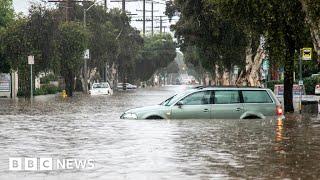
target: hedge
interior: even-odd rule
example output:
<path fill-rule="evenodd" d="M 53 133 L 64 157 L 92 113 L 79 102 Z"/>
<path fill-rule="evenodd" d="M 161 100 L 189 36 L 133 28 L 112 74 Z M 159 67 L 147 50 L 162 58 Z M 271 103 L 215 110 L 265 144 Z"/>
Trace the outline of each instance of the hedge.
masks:
<path fill-rule="evenodd" d="M 62 91 L 61 90 L 61 89 L 55 86 L 48 84 L 44 84 L 46 85 L 42 85 L 40 89 L 35 89 L 33 93 L 34 96 L 43 95 L 51 94 L 55 94 Z M 24 92 L 25 91 L 21 91 L 19 90 L 17 94 L 20 97 L 25 95 Z"/>

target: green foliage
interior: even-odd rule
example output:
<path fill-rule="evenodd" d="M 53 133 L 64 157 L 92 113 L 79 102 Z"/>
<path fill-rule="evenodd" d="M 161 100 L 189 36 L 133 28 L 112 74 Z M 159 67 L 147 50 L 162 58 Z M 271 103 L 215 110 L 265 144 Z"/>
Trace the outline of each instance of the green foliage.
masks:
<path fill-rule="evenodd" d="M 12 0 L 1 0 L 0 3 L 0 29 L 7 26 L 8 23 L 13 20 L 14 14 L 12 4 Z"/>
<path fill-rule="evenodd" d="M 315 91 L 315 86 L 318 84 L 320 84 L 320 78 L 316 76 L 317 77 L 311 77 L 305 78 L 303 79 L 306 93 L 308 95 L 314 95 Z"/>
<path fill-rule="evenodd" d="M 43 84 L 49 84 L 51 80 L 52 81 L 56 81 L 57 80 L 57 76 L 54 74 L 50 74 L 45 76 L 41 78 L 40 79 L 40 83 Z"/>
<path fill-rule="evenodd" d="M 171 11 L 181 11 L 181 17 L 179 21 L 173 28 L 176 32 L 176 35 L 185 53 L 188 53 L 184 47 L 193 46 L 193 53 L 189 53 L 188 57 L 191 63 L 199 64 L 209 71 L 214 69 L 216 64 L 229 70 L 234 64 L 240 67 L 245 67 L 245 49 L 249 46 L 253 49 L 257 49 L 259 43 L 260 35 L 266 38 L 265 48 L 273 65 L 276 66 L 283 65 L 285 69 L 285 79 L 284 83 L 285 89 L 285 98 L 284 102 L 286 111 L 293 111 L 292 100 L 292 90 L 294 66 L 294 53 L 305 45 L 310 43 L 311 39 L 305 21 L 305 15 L 302 10 L 302 3 L 298 0 L 287 1 L 275 0 L 262 0 L 258 1 L 246 0 L 210 0 L 206 1 L 192 0 L 176 0 L 167 6 L 167 15 L 175 14 Z M 317 17 L 319 3 L 314 0 L 306 0 L 310 6 L 313 2 L 314 7 L 313 18 Z"/>
<path fill-rule="evenodd" d="M 222 68 L 230 69 L 235 65 L 242 67 L 244 64 L 245 50 L 247 43 L 248 35 L 240 28 L 229 19 L 224 17 L 219 12 L 219 7 L 215 4 L 204 1 L 192 0 L 186 1 L 176 0 L 174 4 L 176 7 L 167 6 L 168 15 L 173 14 L 171 11 L 175 9 L 181 11 L 181 17 L 177 24 L 172 27 L 176 31 L 175 35 L 178 39 L 179 44 L 183 51 L 187 56 L 188 61 L 195 66 L 201 66 L 209 72 L 214 72 L 217 64 Z M 189 52 L 191 48 L 192 53 Z"/>
<path fill-rule="evenodd" d="M 135 65 L 136 76 L 142 81 L 146 81 L 151 78 L 152 75 L 159 69 L 167 67 L 174 59 L 176 55 L 176 50 L 175 45 L 171 36 L 169 35 L 157 35 L 149 37 L 145 37 L 144 41 L 144 45 L 139 54 L 139 56 Z"/>
<path fill-rule="evenodd" d="M 0 2 L 6 4 L 0 7 L 1 13 L 5 12 L 1 8 L 7 8 L 8 16 L 0 16 L 0 71 L 8 72 L 11 68 L 19 71 L 19 94 L 29 96 L 30 92 L 30 67 L 27 63 L 27 56 L 31 55 L 35 56 L 34 77 L 41 72 L 54 72 L 55 75 L 60 75 L 64 77 L 66 83 L 68 96 L 72 96 L 75 76 L 78 80 L 82 77 L 81 75 L 83 63 L 83 51 L 90 48 L 90 60 L 88 64 L 89 69 L 97 69 L 102 76 L 106 64 L 115 65 L 119 78 L 125 80 L 147 79 L 156 71 L 168 65 L 175 57 L 175 46 L 171 37 L 167 36 L 162 37 L 166 42 L 159 41 L 159 37 L 145 39 L 149 42 L 144 47 L 144 40 L 141 36 L 139 31 L 133 28 L 130 24 L 130 18 L 117 9 L 112 9 L 108 12 L 101 6 L 95 5 L 87 11 L 86 27 L 84 30 L 83 17 L 83 9 L 92 5 L 92 2 L 87 2 L 82 5 L 78 4 L 74 4 L 70 10 L 70 16 L 71 22 L 66 22 L 62 15 L 64 10 L 59 3 L 58 8 L 49 9 L 38 4 L 34 4 L 29 10 L 29 15 L 25 17 L 17 16 L 13 21 L 4 21 L 5 17 L 13 17 L 11 1 L 5 0 Z M 147 74 L 139 73 L 145 69 L 137 68 L 140 63 L 145 64 L 151 63 L 146 67 L 148 70 Z M 48 82 L 51 77 L 42 78 L 42 82 Z"/>
<path fill-rule="evenodd" d="M 81 24 L 74 22 L 66 22 L 59 25 L 59 32 L 58 47 L 60 54 L 59 53 L 60 65 L 60 73 L 65 78 L 66 88 L 68 96 L 73 96 L 73 88 L 76 76 L 83 64 L 83 53 L 87 46 L 89 34 L 88 33 Z"/>
<path fill-rule="evenodd" d="M 53 94 L 58 94 L 56 93 L 61 92 L 61 89 L 55 86 L 47 84 L 43 85 L 42 84 L 41 88 L 37 89 L 35 89 L 33 95 L 36 96 L 42 95 Z M 17 94 L 19 97 L 28 96 L 25 93 L 25 91 L 19 89 Z"/>
<path fill-rule="evenodd" d="M 168 16 L 170 21 L 171 21 L 173 16 L 175 15 L 178 10 L 176 4 L 175 6 L 174 1 L 166 1 L 166 8 L 165 15 L 166 15 Z"/>
<path fill-rule="evenodd" d="M 13 20 L 13 15 L 12 0 L 1 0 L 0 3 L 0 72 L 7 73 L 11 72 L 10 71 L 10 65 L 4 54 L 4 47 L 5 45 L 3 41 L 3 37 L 4 35 L 5 29 Z"/>

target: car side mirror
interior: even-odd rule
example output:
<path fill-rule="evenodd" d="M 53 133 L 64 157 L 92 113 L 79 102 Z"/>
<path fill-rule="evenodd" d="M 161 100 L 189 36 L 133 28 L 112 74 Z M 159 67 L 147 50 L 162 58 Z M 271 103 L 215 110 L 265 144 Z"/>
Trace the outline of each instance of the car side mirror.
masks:
<path fill-rule="evenodd" d="M 183 106 L 183 102 L 181 101 L 179 101 L 175 104 L 180 108 Z"/>

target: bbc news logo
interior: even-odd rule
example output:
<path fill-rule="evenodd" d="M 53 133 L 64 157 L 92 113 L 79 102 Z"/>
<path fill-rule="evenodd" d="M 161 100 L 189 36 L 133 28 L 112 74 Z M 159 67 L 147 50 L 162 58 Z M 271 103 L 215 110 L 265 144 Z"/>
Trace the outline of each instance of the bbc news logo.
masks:
<path fill-rule="evenodd" d="M 63 159 L 43 158 L 34 158 L 20 157 L 17 157 L 13 158 L 9 158 L 9 170 L 12 171 L 42 171 L 63 170 L 71 170 L 78 169 L 76 170 L 85 169 L 93 169 L 94 167 L 94 160 L 88 159 L 90 160 L 69 159 Z"/>

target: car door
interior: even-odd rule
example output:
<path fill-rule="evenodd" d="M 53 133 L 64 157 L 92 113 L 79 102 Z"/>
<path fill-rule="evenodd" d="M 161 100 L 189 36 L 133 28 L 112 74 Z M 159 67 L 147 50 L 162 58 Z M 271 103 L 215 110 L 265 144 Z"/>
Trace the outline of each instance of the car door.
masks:
<path fill-rule="evenodd" d="M 262 114 L 265 116 L 274 116 L 275 114 L 276 105 L 266 90 L 242 90 L 242 94 L 244 103 L 243 102 L 244 108 L 244 110 L 247 112 L 251 112 L 254 114 Z"/>
<path fill-rule="evenodd" d="M 212 91 L 199 91 L 201 92 L 196 92 L 189 95 L 179 100 L 184 104 L 180 106 L 176 105 L 172 106 L 171 113 L 171 119 L 210 119 L 211 117 L 211 113 L 212 99 L 211 97 Z"/>
<path fill-rule="evenodd" d="M 244 113 L 244 109 L 242 104 L 240 100 L 240 92 L 237 90 L 215 90 L 214 93 L 214 103 L 212 106 L 211 114 L 212 118 L 217 119 L 240 119 L 240 116 Z"/>

